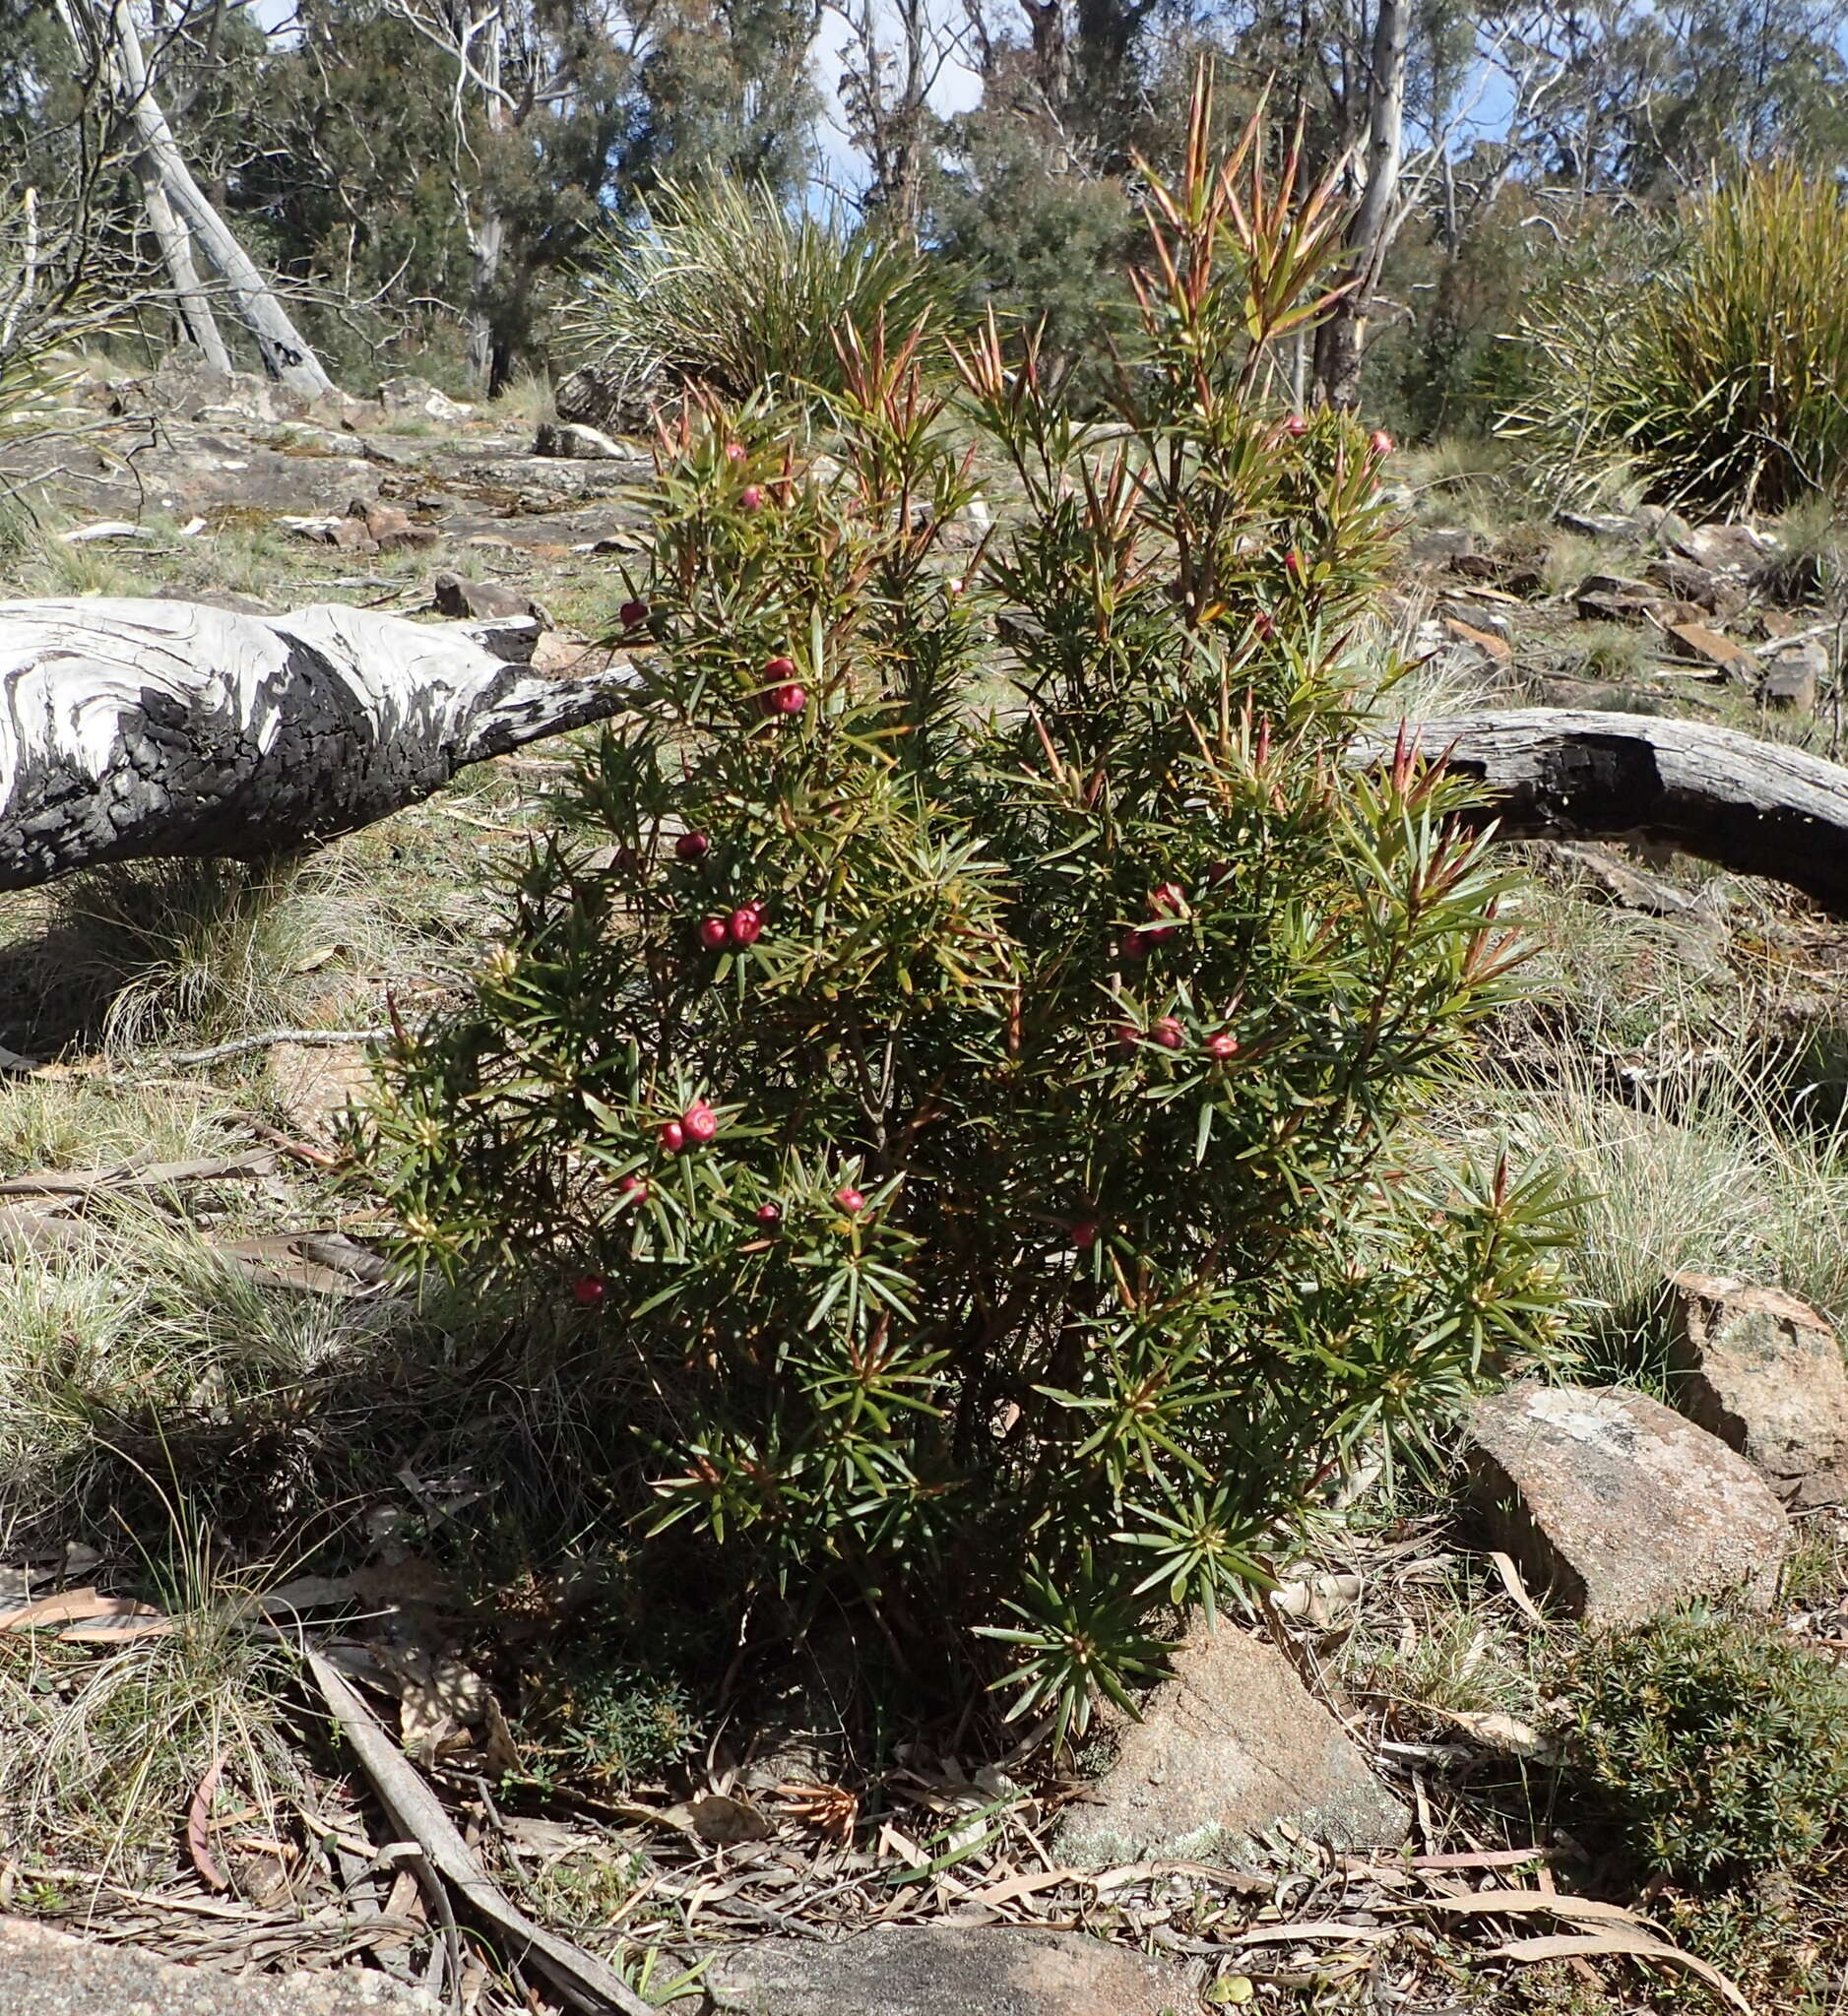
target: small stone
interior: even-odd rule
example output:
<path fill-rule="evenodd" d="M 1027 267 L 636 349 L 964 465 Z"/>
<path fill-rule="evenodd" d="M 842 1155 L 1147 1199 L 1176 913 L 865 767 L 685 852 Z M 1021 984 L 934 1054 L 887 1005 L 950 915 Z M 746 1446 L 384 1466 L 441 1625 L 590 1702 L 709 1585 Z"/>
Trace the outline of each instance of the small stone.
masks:
<path fill-rule="evenodd" d="M 1082 1798 L 1064 1810 L 1054 1842 L 1061 1859 L 1097 1867 L 1151 1857 L 1228 1862 L 1248 1856 L 1251 1843 L 1282 1821 L 1346 1853 L 1396 1846 L 1406 1835 L 1409 1815 L 1397 1799 L 1373 1777 L 1365 1756 L 1336 1718 L 1310 1694 L 1283 1654 L 1262 1639 L 1224 1625 L 1197 1631 L 1175 1651 L 1173 1676 L 1156 1687 L 1142 1707 L 1142 1720 L 1119 1728 L 1116 1758 Z"/>
<path fill-rule="evenodd" d="M 1575 613 L 1580 620 L 1639 623 L 1661 614 L 1664 608 L 1664 598 L 1646 582 L 1596 573 L 1586 578 L 1574 595 Z"/>
<path fill-rule="evenodd" d="M 408 374 L 402 374 L 382 382 L 377 399 L 387 413 L 427 418 L 446 423 L 458 423 L 472 417 L 474 407 L 455 401 L 421 378 Z"/>
<path fill-rule="evenodd" d="M 1451 642 L 1467 646 L 1499 664 L 1508 664 L 1512 659 L 1512 646 L 1506 638 L 1476 627 L 1459 617 L 1446 615 L 1439 624 L 1443 636 Z"/>
<path fill-rule="evenodd" d="M 536 457 L 571 460 L 615 460 L 624 458 L 628 453 L 606 433 L 594 426 L 580 422 L 542 422 L 537 431 L 533 452 Z"/>
<path fill-rule="evenodd" d="M 1745 607 L 1748 593 L 1742 583 L 1681 558 L 1655 560 L 1644 570 L 1646 580 L 1678 600 L 1691 604 L 1721 620 L 1737 614 Z"/>
<path fill-rule="evenodd" d="M 1455 599 L 1442 601 L 1437 605 L 1436 614 L 1440 619 L 1457 621 L 1479 632 L 1488 632 L 1506 639 L 1510 630 L 1508 619 L 1497 610 L 1475 600 Z"/>
<path fill-rule="evenodd" d="M 1809 714 L 1815 711 L 1819 678 L 1827 671 L 1827 652 L 1821 644 L 1814 642 L 1789 647 L 1772 656 L 1765 665 L 1758 692 L 1759 701 L 1768 709 Z"/>
<path fill-rule="evenodd" d="M 1082 1934 L 1034 1928 L 924 1924 L 878 1927 L 833 1942 L 765 1939 L 719 1950 L 700 1979 L 708 2016 L 1167 2016 L 1194 2006 L 1197 1996 L 1178 1969 L 1121 1945 Z"/>
<path fill-rule="evenodd" d="M 1709 571 L 1742 575 L 1754 571 L 1776 548 L 1775 542 L 1745 524 L 1729 523 L 1686 530 L 1669 539 L 1677 553 Z"/>
<path fill-rule="evenodd" d="M 1760 1610 L 1770 1605 L 1789 1532 L 1782 1506 L 1746 1461 L 1715 1437 L 1661 1403 L 1628 1388 L 1555 1388 L 1529 1381 L 1478 1402 L 1469 1420 L 1471 1494 L 1493 1546 L 1511 1552 L 1532 1589 L 1550 1594 L 1566 1611 L 1598 1626 L 1639 1624 L 1691 1598 L 1737 1593 Z"/>
<path fill-rule="evenodd" d="M 542 617 L 542 612 L 528 595 L 500 583 L 476 581 L 444 570 L 432 576 L 432 607 L 449 620 Z"/>
<path fill-rule="evenodd" d="M 1452 563 L 1457 559 L 1474 555 L 1476 548 L 1475 535 L 1465 528 L 1434 528 L 1414 535 L 1407 543 L 1406 556 L 1410 563 L 1417 566 L 1436 566 Z"/>
<path fill-rule="evenodd" d="M 1752 661 L 1750 653 L 1736 641 L 1702 624 L 1689 622 L 1676 622 L 1665 625 L 1665 632 L 1688 656 L 1731 674 L 1742 673 L 1751 667 Z"/>
<path fill-rule="evenodd" d="M 1820 1313 L 1780 1290 L 1747 1284 L 1736 1279 L 1685 1272 L 1670 1277 L 1670 1357 L 1678 1374 L 1675 1402 L 1683 1413 L 1744 1456 L 1785 1502 L 1804 1510 L 1848 1499 L 1848 1371 L 1837 1336 Z"/>
<path fill-rule="evenodd" d="M 356 500 L 349 507 L 349 521 L 362 526 L 364 536 L 373 542 L 381 552 L 435 544 L 438 536 L 434 528 L 414 524 L 401 508 L 375 499 Z"/>
<path fill-rule="evenodd" d="M 1623 514 L 1601 514 L 1560 510 L 1555 513 L 1554 520 L 1556 526 L 1584 537 L 1599 539 L 1617 539 L 1634 537 L 1640 529 L 1638 520 Z"/>

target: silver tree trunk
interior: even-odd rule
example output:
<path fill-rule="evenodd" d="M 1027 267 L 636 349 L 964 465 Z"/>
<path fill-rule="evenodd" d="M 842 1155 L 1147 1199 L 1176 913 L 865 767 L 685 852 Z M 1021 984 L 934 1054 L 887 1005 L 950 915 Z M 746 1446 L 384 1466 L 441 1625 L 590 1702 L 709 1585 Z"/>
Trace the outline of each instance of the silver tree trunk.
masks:
<path fill-rule="evenodd" d="M 166 854 L 254 858 L 330 839 L 430 795 L 461 768 L 542 737 L 610 717 L 626 706 L 631 680 L 626 667 L 564 682 L 537 678 L 493 655 L 457 627 L 430 625 L 336 604 L 266 619 L 166 599 L 88 598 L 0 603 L 0 890 L 31 886 L 93 863 Z"/>
<path fill-rule="evenodd" d="M 128 0 L 98 0 L 107 10 L 102 19 L 100 39 L 117 73 L 121 111 L 132 123 L 146 158 L 160 186 L 229 288 L 238 313 L 255 338 L 267 371 L 290 389 L 310 399 L 326 398 L 335 391 L 331 379 L 285 310 L 272 284 L 255 265 L 192 175 L 164 113 L 151 89 L 139 34 Z"/>
<path fill-rule="evenodd" d="M 173 210 L 153 159 L 145 154 L 137 159 L 137 176 L 141 184 L 144 208 L 161 253 L 180 317 L 188 334 L 211 369 L 229 375 L 233 366 L 192 256 L 189 235 Z"/>

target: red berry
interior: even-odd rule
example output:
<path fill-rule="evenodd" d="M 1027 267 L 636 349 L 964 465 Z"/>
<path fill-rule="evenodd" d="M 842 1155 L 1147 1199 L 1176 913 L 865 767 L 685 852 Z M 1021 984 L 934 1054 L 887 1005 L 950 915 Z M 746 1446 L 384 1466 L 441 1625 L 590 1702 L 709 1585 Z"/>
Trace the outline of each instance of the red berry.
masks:
<path fill-rule="evenodd" d="M 1299 412 L 1292 412 L 1285 421 L 1285 430 L 1292 439 L 1300 439 L 1307 433 L 1309 424 L 1306 416 Z"/>
<path fill-rule="evenodd" d="M 763 666 L 764 677 L 770 682 L 781 683 L 794 678 L 797 668 L 794 661 L 787 656 L 779 655 L 768 660 Z"/>
<path fill-rule="evenodd" d="M 1140 1039 L 1140 1032 L 1133 1024 L 1121 1022 L 1115 1025 L 1114 1033 L 1118 1043 L 1126 1047 L 1133 1047 Z"/>
<path fill-rule="evenodd" d="M 1185 1040 L 1184 1032 L 1179 1022 L 1172 1017 L 1165 1017 L 1153 1024 L 1149 1033 L 1152 1040 L 1164 1047 L 1174 1050 L 1181 1048 Z"/>
<path fill-rule="evenodd" d="M 618 612 L 619 622 L 626 631 L 638 628 L 645 623 L 649 614 L 648 604 L 638 599 L 630 599 L 623 603 Z"/>
<path fill-rule="evenodd" d="M 764 493 L 761 487 L 755 484 L 745 486 L 740 492 L 737 500 L 739 508 L 747 513 L 754 513 L 762 509 L 765 501 Z"/>
<path fill-rule="evenodd" d="M 1148 908 L 1152 916 L 1180 915 L 1186 908 L 1185 891 L 1177 883 L 1171 881 L 1163 884 L 1148 897 Z"/>
<path fill-rule="evenodd" d="M 682 1116 L 680 1124 L 686 1139 L 695 1145 L 704 1145 L 712 1141 L 719 1129 L 719 1119 L 713 1108 L 702 1100 L 693 1102 Z"/>
<path fill-rule="evenodd" d="M 702 946 L 709 950 L 720 950 L 729 942 L 730 932 L 727 918 L 718 916 L 709 916 L 702 919 L 696 929 Z"/>
<path fill-rule="evenodd" d="M 1236 1038 L 1228 1032 L 1219 1032 L 1208 1038 L 1204 1046 L 1209 1055 L 1218 1060 L 1228 1060 L 1239 1055 L 1240 1045 Z"/>
<path fill-rule="evenodd" d="M 762 931 L 762 917 L 755 906 L 746 906 L 732 913 L 726 924 L 732 942 L 740 946 L 748 946 L 756 942 Z"/>
<path fill-rule="evenodd" d="M 835 1201 L 843 1211 L 852 1216 L 863 1210 L 865 1200 L 862 1193 L 852 1185 L 845 1185 L 835 1193 Z"/>
<path fill-rule="evenodd" d="M 746 458 L 747 451 L 741 442 L 733 440 L 728 443 L 725 451 L 726 459 L 731 463 L 734 465 L 742 461 Z"/>
<path fill-rule="evenodd" d="M 1260 640 L 1267 643 L 1273 640 L 1276 634 L 1276 624 L 1268 613 L 1260 611 L 1253 616 L 1252 623 L 1253 630 Z"/>
<path fill-rule="evenodd" d="M 650 1186 L 646 1180 L 634 1174 L 624 1176 L 618 1187 L 623 1202 L 631 1202 L 639 1206 L 649 1200 Z"/>
<path fill-rule="evenodd" d="M 1292 548 L 1287 551 L 1284 558 L 1284 567 L 1287 574 L 1294 580 L 1301 581 L 1305 571 L 1304 557 L 1298 549 Z"/>
<path fill-rule="evenodd" d="M 1384 458 L 1393 452 L 1395 444 L 1392 436 L 1383 429 L 1376 430 L 1370 436 L 1368 445 L 1370 452 L 1375 458 Z"/>
<path fill-rule="evenodd" d="M 678 1154 L 685 1145 L 685 1136 L 681 1121 L 671 1120 L 658 1128 L 658 1142 L 665 1153 L 671 1155 Z"/>
<path fill-rule="evenodd" d="M 1123 932 L 1120 942 L 1120 951 L 1123 958 L 1131 960 L 1140 959 L 1146 955 L 1150 934 L 1137 928 Z"/>
<path fill-rule="evenodd" d="M 806 704 L 807 696 L 804 688 L 798 684 L 787 683 L 769 689 L 762 695 L 762 705 L 765 713 L 773 717 L 792 717 L 802 712 Z"/>
<path fill-rule="evenodd" d="M 1215 887 L 1224 882 L 1232 873 L 1232 864 L 1222 860 L 1210 864 L 1207 873 L 1208 884 Z"/>
<path fill-rule="evenodd" d="M 690 862 L 699 860 L 708 852 L 710 846 L 709 838 L 704 832 L 695 831 L 682 834 L 674 842 L 674 851 L 679 859 Z"/>
<path fill-rule="evenodd" d="M 595 1306 L 604 1300 L 607 1292 L 606 1283 L 600 1277 L 592 1275 L 581 1276 L 573 1285 L 573 1293 L 576 1300 L 582 1306 Z"/>
<path fill-rule="evenodd" d="M 780 1223 L 782 1215 L 780 1206 L 773 1202 L 767 1202 L 759 1207 L 755 1215 L 758 1224 L 767 1228 L 776 1226 Z"/>
<path fill-rule="evenodd" d="M 1086 1220 L 1077 1222 L 1071 1228 L 1071 1237 L 1076 1248 L 1082 1251 L 1091 1248 L 1095 1242 L 1098 1232 L 1098 1227 L 1094 1221 Z"/>

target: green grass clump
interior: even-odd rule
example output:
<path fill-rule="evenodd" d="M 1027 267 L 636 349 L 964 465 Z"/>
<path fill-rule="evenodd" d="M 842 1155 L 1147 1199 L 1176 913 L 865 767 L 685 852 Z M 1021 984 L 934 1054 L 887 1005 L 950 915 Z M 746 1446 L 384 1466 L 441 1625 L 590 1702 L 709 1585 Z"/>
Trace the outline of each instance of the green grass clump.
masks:
<path fill-rule="evenodd" d="M 937 306 L 940 287 L 912 247 L 835 216 L 791 213 L 763 187 L 720 183 L 691 188 L 665 185 L 651 197 L 647 228 L 607 243 L 587 274 L 584 294 L 570 313 L 569 342 L 580 360 L 616 374 L 638 398 L 668 394 L 687 384 L 739 400 L 767 389 L 786 399 L 840 388 L 843 374 L 834 336 L 845 328 L 910 330 Z"/>
<path fill-rule="evenodd" d="M 1848 1675 L 1768 1624 L 1694 1608 L 1641 1628 L 1588 1639 L 1571 1663 L 1565 1690 L 1575 1727 L 1574 1767 L 1627 1852 L 1653 1869 L 1694 1880 L 1774 1867 L 1798 1868 L 1815 1859 L 1848 1825 Z"/>
<path fill-rule="evenodd" d="M 1627 270 L 1609 269 L 1557 288 L 1521 328 L 1535 360 L 1536 397 L 1502 426 L 1535 444 L 1537 472 L 1556 488 L 1584 490 L 1634 482 L 1658 500 L 1719 510 L 1779 510 L 1813 495 L 1848 495 L 1848 297 L 1840 279 L 1848 265 L 1848 198 L 1836 184 L 1785 163 L 1751 167 L 1692 201 L 1670 230 Z"/>

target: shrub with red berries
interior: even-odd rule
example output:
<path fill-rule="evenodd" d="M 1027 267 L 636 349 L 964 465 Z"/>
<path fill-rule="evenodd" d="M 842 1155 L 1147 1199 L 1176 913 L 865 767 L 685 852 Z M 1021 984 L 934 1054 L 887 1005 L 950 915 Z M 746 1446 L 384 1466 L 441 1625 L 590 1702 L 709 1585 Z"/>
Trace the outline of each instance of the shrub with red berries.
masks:
<path fill-rule="evenodd" d="M 1268 396 L 1269 356 L 1336 238 L 1243 246 L 1211 184 L 1155 198 L 1142 353 L 1119 384 L 1120 435 L 1100 446 L 1067 425 L 1034 356 L 988 335 L 961 358 L 968 414 L 1011 471 L 1020 510 L 974 561 L 943 540 L 973 489 L 967 461 L 907 345 L 850 338 L 826 462 L 761 411 L 689 413 L 661 466 L 635 712 L 585 762 L 568 829 L 518 874 L 505 945 L 468 1007 L 391 1049 L 369 1155 L 416 1263 L 557 1286 L 593 1279 L 611 1405 L 632 1417 L 655 1526 L 696 1544 L 762 1633 L 860 1605 L 922 1679 L 1014 1682 L 1013 1710 L 1081 1729 L 1096 1689 L 1116 1695 L 1161 1666 L 1161 1622 L 1289 1559 L 1288 1523 L 1337 1477 L 1358 1439 L 1457 1399 L 1498 1355 L 1547 1336 L 1555 1203 L 1543 1181 L 1452 1165 L 1411 1125 L 1461 1061 L 1471 1023 L 1508 996 L 1513 956 L 1495 915 L 1506 879 L 1459 825 L 1468 792 L 1406 754 L 1375 776 L 1342 762 L 1357 717 L 1351 627 L 1375 589 L 1388 530 L 1367 434 L 1338 413 L 1298 429 Z"/>

